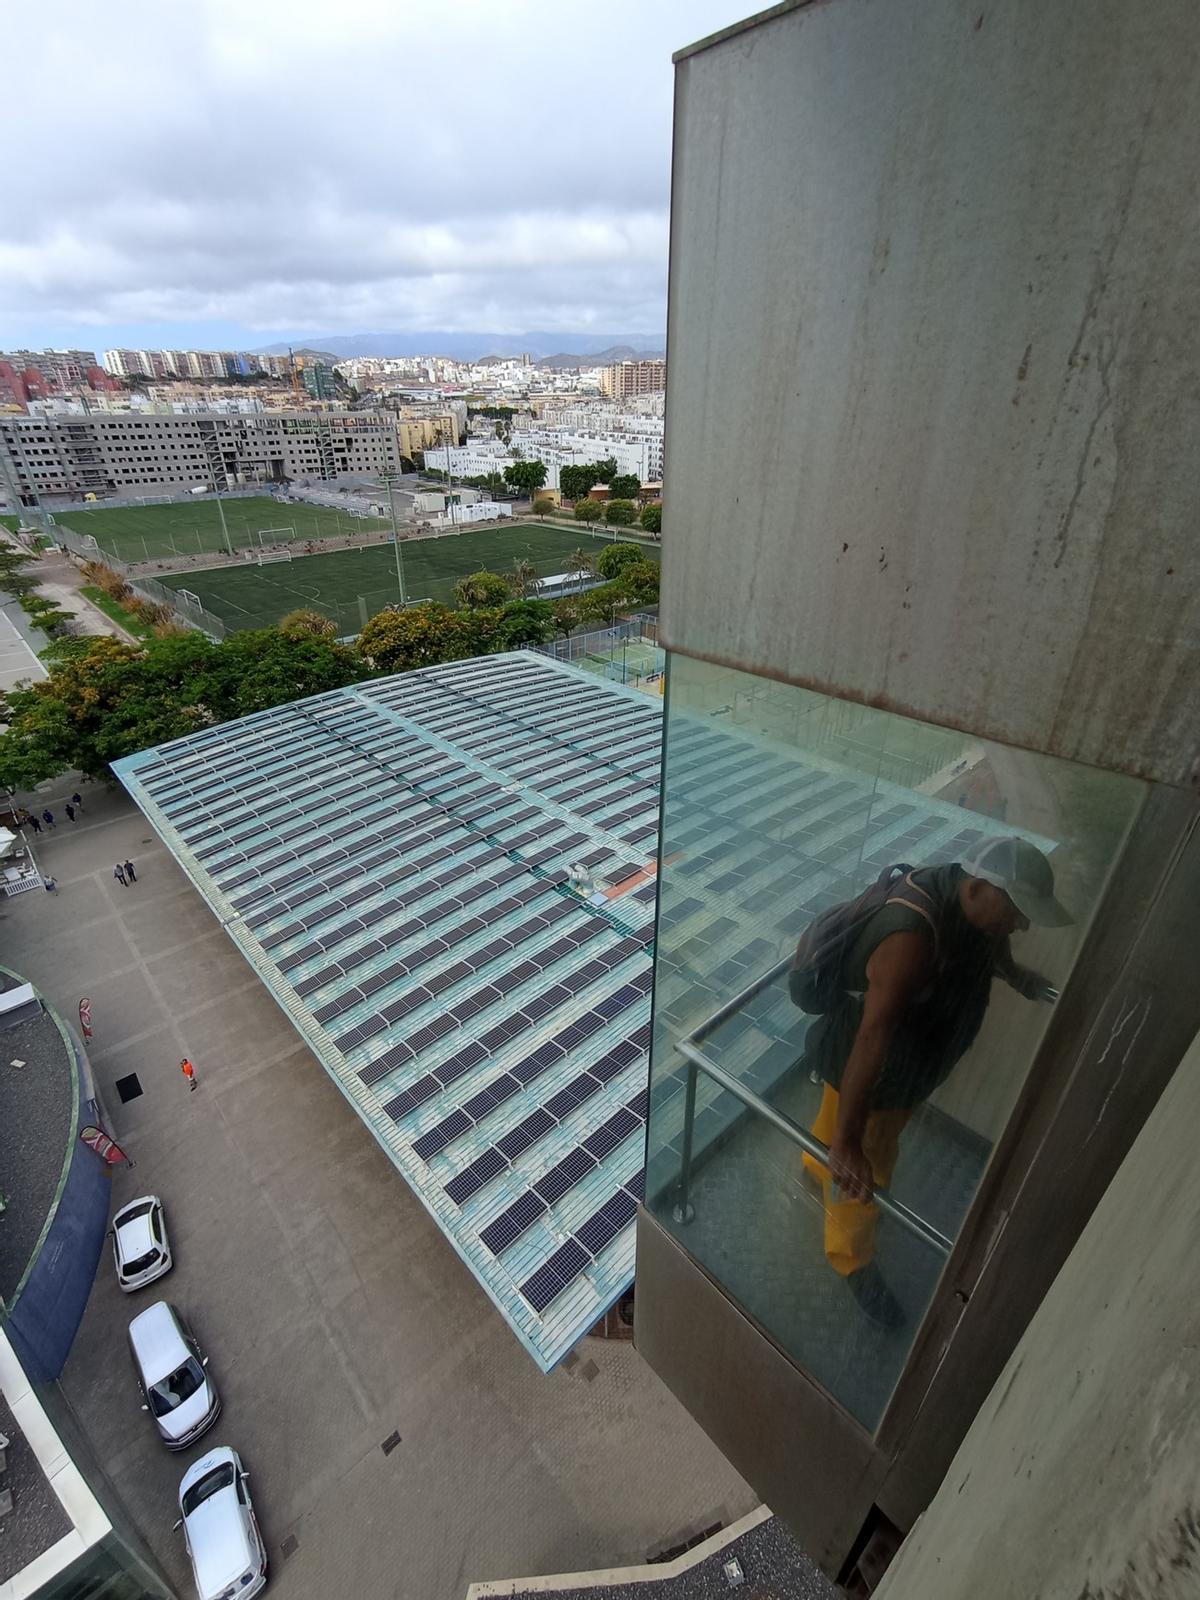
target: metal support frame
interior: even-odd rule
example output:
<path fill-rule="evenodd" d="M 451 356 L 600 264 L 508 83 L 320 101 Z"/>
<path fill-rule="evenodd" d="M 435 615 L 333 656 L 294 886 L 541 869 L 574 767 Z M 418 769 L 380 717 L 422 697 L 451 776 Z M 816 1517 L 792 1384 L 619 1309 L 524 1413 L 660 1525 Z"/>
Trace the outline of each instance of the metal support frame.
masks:
<path fill-rule="evenodd" d="M 825 1167 L 829 1167 L 829 1148 L 707 1056 L 685 1038 L 674 1047 L 689 1062 L 680 1179 L 673 1215 L 677 1223 L 686 1224 L 696 1215 L 689 1198 L 690 1188 L 697 1075 L 701 1071 L 736 1097 L 748 1108 Z M 953 1249 L 953 1241 L 882 1189 L 876 1189 L 873 1200 L 883 1211 L 945 1259 Z"/>

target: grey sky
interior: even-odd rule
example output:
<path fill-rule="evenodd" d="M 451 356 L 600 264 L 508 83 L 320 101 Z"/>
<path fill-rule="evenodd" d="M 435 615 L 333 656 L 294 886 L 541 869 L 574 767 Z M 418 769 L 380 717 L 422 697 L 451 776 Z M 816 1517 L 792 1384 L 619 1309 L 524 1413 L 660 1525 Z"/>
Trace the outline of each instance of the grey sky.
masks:
<path fill-rule="evenodd" d="M 20 86 L 24 121 L 10 128 L 0 221 L 0 345 L 264 343 L 297 335 L 389 329 L 551 330 L 659 334 L 664 320 L 673 50 L 756 9 L 744 0 L 429 0 L 107 0 L 57 0 L 53 6 L 6 8 L 4 52 Z"/>

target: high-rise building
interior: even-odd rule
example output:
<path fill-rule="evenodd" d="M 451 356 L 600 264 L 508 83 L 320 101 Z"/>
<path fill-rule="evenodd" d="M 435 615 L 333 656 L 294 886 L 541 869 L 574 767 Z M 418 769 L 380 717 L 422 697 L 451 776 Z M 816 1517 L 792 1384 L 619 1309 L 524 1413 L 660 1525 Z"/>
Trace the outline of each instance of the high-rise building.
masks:
<path fill-rule="evenodd" d="M 1200 155 L 1193 9 L 1172 0 L 1144 18 L 1106 7 L 1104 35 L 1082 50 L 1073 8 L 1014 0 L 976 17 L 951 0 L 887 9 L 833 1 L 776 8 L 677 57 L 665 496 L 670 510 L 658 639 L 669 649 L 646 1189 L 638 1236 L 637 1347 L 826 1572 L 861 1595 L 924 1514 L 885 1589 L 890 1600 L 1141 1592 L 1181 1597 L 1196 1587 L 1192 1462 L 1200 1439 L 1200 1371 L 1189 1254 L 1200 1187 L 1192 1146 L 1200 1001 L 1191 928 L 1200 884 L 1195 775 L 1200 765 L 1200 546 L 1195 538 L 1198 311 L 1190 199 Z M 880 882 L 887 907 L 840 913 L 841 942 L 809 937 L 815 921 Z"/>
<path fill-rule="evenodd" d="M 304 387 L 310 397 L 321 400 L 337 398 L 337 387 L 333 368 L 322 362 L 311 362 L 303 367 L 301 374 Z"/>
<path fill-rule="evenodd" d="M 623 399 L 641 394 L 662 391 L 666 386 L 666 363 L 662 358 L 628 360 L 613 364 L 601 370 L 600 380 L 603 392 L 612 398 Z"/>

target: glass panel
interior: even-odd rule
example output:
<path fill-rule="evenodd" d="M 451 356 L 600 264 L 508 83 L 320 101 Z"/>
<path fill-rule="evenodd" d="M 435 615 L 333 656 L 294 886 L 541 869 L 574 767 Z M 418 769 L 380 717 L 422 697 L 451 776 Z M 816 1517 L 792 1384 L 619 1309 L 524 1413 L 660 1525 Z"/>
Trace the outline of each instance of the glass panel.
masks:
<path fill-rule="evenodd" d="M 949 1244 L 957 1234 L 1012 1109 L 1100 895 L 1146 792 L 1143 784 L 677 656 L 669 664 L 647 1194 L 648 1207 L 784 1350 L 867 1428 L 877 1427 L 933 1293 Z M 733 1091 L 741 1086 L 825 1144 L 835 1144 L 842 1185 Z M 814 922 L 899 867 L 910 868 L 856 915 L 837 918 L 833 938 L 818 948 Z M 698 1069 L 691 1118 L 684 1043 L 729 1075 L 733 1087 Z M 868 1205 L 852 1189 L 854 1171 L 884 1194 Z M 803 935 L 809 946 L 792 985 L 788 973 Z M 680 1190 L 690 1126 L 687 1196 Z"/>

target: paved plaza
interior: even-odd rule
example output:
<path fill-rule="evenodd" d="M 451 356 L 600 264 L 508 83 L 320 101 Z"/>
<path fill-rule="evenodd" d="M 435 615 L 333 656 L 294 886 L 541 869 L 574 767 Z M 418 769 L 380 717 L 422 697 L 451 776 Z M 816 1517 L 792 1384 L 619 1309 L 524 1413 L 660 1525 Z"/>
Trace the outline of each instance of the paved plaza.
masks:
<path fill-rule="evenodd" d="M 34 840 L 41 866 L 59 880 L 58 895 L 31 894 L 0 903 L 0 960 L 36 983 L 67 1017 L 89 996 L 96 1030 L 91 1059 L 116 1132 L 138 1164 L 114 1177 L 114 1204 L 151 1190 L 163 1198 L 177 1263 L 171 1278 L 135 1297 L 122 1296 L 105 1256 L 65 1374 L 63 1387 L 141 1531 L 180 1592 L 192 1592 L 175 1520 L 175 1488 L 187 1464 L 213 1442 L 234 1444 L 247 1463 L 280 1598 L 337 1594 L 460 1600 L 472 1580 L 630 1564 L 752 1510 L 756 1498 L 628 1345 L 584 1339 L 572 1364 L 542 1376 L 123 792 L 84 785 L 85 812 L 73 830 L 61 807 L 76 784 L 67 779 L 23 800 L 54 810 L 58 831 Z M 226 1409 L 211 1436 L 180 1458 L 165 1453 L 140 1408 L 124 1340 L 128 1319 L 161 1291 L 188 1314 L 210 1356 Z M 139 882 L 125 889 L 111 877 L 114 862 L 133 858 Z M 142 1093 L 122 1105 L 114 1083 L 133 1073 Z M 185 1053 L 195 1062 L 199 1088 L 190 1094 L 178 1066 Z"/>

